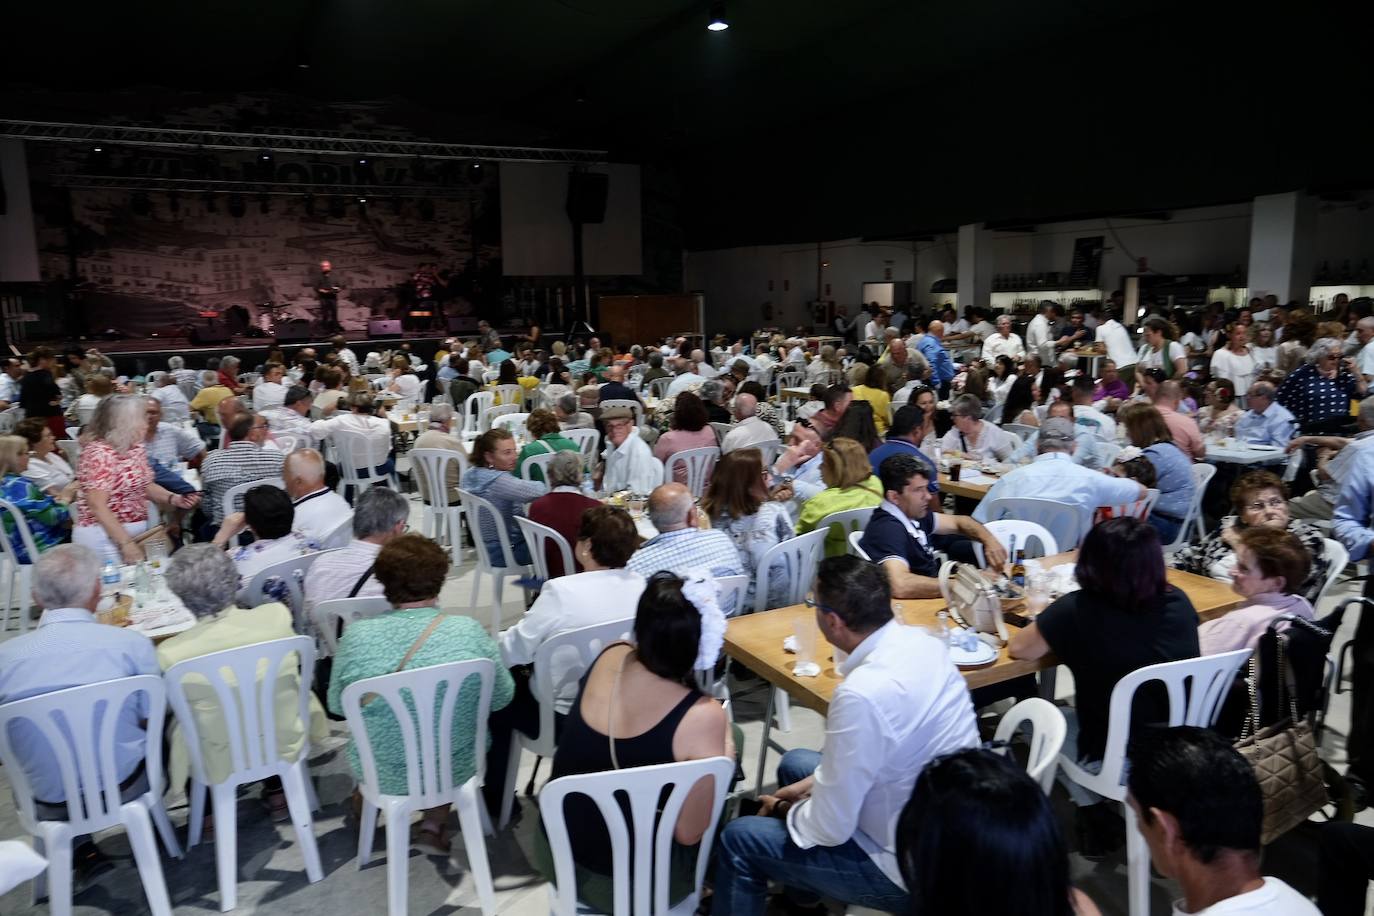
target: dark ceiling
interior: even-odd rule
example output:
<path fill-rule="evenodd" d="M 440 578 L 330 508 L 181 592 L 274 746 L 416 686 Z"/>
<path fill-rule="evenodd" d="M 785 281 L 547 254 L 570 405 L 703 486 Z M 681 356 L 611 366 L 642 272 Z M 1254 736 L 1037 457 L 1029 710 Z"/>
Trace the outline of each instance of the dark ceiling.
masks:
<path fill-rule="evenodd" d="M 271 92 L 312 100 L 384 102 L 395 121 L 445 140 L 595 147 L 677 173 L 688 247 L 926 233 L 980 220 L 1042 220 L 1065 214 L 1150 210 L 1232 200 L 1303 186 L 1319 190 L 1373 185 L 1370 61 L 1360 45 L 1368 34 L 1369 5 L 1288 5 L 1279 18 L 1254 5 L 1166 2 L 867 0 L 728 2 L 729 31 L 708 33 L 705 0 L 217 0 L 90 4 L 16 2 L 7 9 L 4 115 L 84 121 L 117 112 L 141 120 L 158 119 L 202 93 Z M 290 116 L 305 127 L 310 105 Z"/>

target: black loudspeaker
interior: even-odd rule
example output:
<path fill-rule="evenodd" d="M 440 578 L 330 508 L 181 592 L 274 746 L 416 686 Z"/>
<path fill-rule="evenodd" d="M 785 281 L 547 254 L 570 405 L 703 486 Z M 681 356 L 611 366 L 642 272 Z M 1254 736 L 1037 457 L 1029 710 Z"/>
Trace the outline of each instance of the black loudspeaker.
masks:
<path fill-rule="evenodd" d="M 368 324 L 368 333 L 369 337 L 399 336 L 402 332 L 401 321 L 397 319 L 369 319 Z"/>
<path fill-rule="evenodd" d="M 566 210 L 571 221 L 585 224 L 602 223 L 605 218 L 609 176 L 604 173 L 571 171 L 569 177 Z"/>
<path fill-rule="evenodd" d="M 190 343 L 198 345 L 203 344 L 226 343 L 232 339 L 232 332 L 225 324 L 215 321 L 206 321 L 205 323 L 191 327 L 188 336 Z"/>
<path fill-rule="evenodd" d="M 291 318 L 277 323 L 274 332 L 274 337 L 280 342 L 295 342 L 312 340 L 316 336 L 310 320 L 303 318 Z"/>

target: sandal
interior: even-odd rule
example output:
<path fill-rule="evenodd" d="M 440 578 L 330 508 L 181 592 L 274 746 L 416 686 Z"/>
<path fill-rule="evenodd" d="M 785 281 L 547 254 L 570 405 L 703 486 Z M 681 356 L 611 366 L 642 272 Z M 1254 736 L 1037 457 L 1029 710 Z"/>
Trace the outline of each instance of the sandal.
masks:
<path fill-rule="evenodd" d="M 442 826 L 432 827 L 422 821 L 418 824 L 411 841 L 411 848 L 427 855 L 448 857 L 451 850 L 451 839 L 446 828 Z"/>

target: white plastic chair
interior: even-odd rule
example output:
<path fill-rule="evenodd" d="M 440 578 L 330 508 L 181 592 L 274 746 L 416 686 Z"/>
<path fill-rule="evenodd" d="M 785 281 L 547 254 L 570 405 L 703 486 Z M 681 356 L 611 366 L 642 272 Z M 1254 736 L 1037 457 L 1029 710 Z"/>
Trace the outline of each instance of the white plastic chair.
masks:
<path fill-rule="evenodd" d="M 834 525 L 841 526 L 847 540 L 850 533 L 857 531 L 861 533 L 866 527 L 875 508 L 871 507 L 843 511 L 832 513 L 822 518 L 816 525 L 816 530 L 823 530 L 829 533 Z"/>
<path fill-rule="evenodd" d="M 375 469 L 387 462 L 390 449 L 390 439 L 346 430 L 337 430 L 331 437 L 340 473 L 336 491 L 342 496 L 346 495 L 348 486 L 354 488 L 354 500 L 367 488 L 377 484 L 389 485 L 399 491 L 399 482 L 393 474 L 379 474 Z"/>
<path fill-rule="evenodd" d="M 477 391 L 470 395 L 463 403 L 461 409 L 462 424 L 461 435 L 463 439 L 469 441 L 476 438 L 481 432 L 481 421 L 486 411 L 494 405 L 494 393 L 490 391 Z"/>
<path fill-rule="evenodd" d="M 301 446 L 300 439 L 297 435 L 283 433 L 279 434 L 272 434 L 273 441 L 277 444 L 279 450 L 284 454 L 288 454 L 294 451 Z"/>
<path fill-rule="evenodd" d="M 1054 783 L 1058 758 L 1062 750 L 1067 731 L 1067 723 L 1061 710 L 1048 700 L 1034 696 L 1019 702 L 1004 714 L 998 725 L 993 739 L 998 742 L 1008 742 L 1023 724 L 1028 724 L 1030 731 L 1029 752 L 1026 769 L 1029 776 L 1037 782 L 1048 795 Z"/>
<path fill-rule="evenodd" d="M 215 821 L 215 849 L 221 913 L 236 907 L 237 863 L 237 787 L 275 776 L 280 778 L 310 884 L 322 880 L 323 874 L 310 811 L 315 805 L 307 766 L 308 746 L 304 746 L 295 761 L 282 760 L 277 746 L 276 693 L 278 674 L 292 652 L 299 663 L 299 690 L 296 711 L 303 734 L 308 734 L 310 722 L 309 697 L 315 658 L 313 641 L 307 636 L 294 636 L 212 653 L 175 664 L 165 674 L 169 701 L 181 725 L 190 760 L 191 779 L 188 847 L 196 847 L 202 836 L 206 789 L 210 791 Z M 221 783 L 209 783 L 191 699 L 186 692 L 188 680 L 196 692 L 214 691 L 228 734 L 231 771 Z"/>
<path fill-rule="evenodd" d="M 331 656 L 337 652 L 337 642 L 348 625 L 357 621 L 381 615 L 392 610 L 392 604 L 383 596 L 371 596 L 334 599 L 320 602 L 312 607 L 309 615 L 327 650 L 322 654 Z"/>
<path fill-rule="evenodd" d="M 668 390 L 674 379 L 670 376 L 653 379 L 649 384 L 650 396 L 657 399 L 662 399 L 666 397 Z"/>
<path fill-rule="evenodd" d="M 720 457 L 720 449 L 716 447 L 703 447 L 674 452 L 664 463 L 664 483 L 673 483 L 676 466 L 681 465 L 685 467 L 687 480 L 686 485 L 694 498 L 700 498 L 704 493 L 710 476 Z"/>
<path fill-rule="evenodd" d="M 1248 648 L 1227 653 L 1148 666 L 1129 673 L 1118 681 L 1111 693 L 1108 730 L 1100 772 L 1093 773 L 1061 752 L 1058 763 L 1065 779 L 1122 805 L 1126 822 L 1127 845 L 1128 901 L 1130 916 L 1149 916 L 1149 853 L 1132 808 L 1126 801 L 1126 753 L 1130 730 L 1132 702 L 1137 691 L 1144 684 L 1157 681 L 1166 685 L 1169 701 L 1169 727 L 1184 725 L 1210 727 L 1214 724 L 1238 670 L 1252 652 Z"/>
<path fill-rule="evenodd" d="M 562 564 L 563 575 L 571 575 L 576 571 L 572 548 L 559 531 L 518 515 L 515 519 L 530 553 L 535 577 L 542 580 L 553 578 L 547 559 L 546 545 L 552 543 L 559 553 Z"/>
<path fill-rule="evenodd" d="M 771 468 L 785 446 L 780 440 L 771 440 L 748 446 L 760 450 L 765 469 Z"/>
<path fill-rule="evenodd" d="M 1131 517 L 1143 520 L 1147 519 L 1159 496 L 1159 490 L 1155 488 L 1147 488 L 1145 498 L 1130 503 L 1107 507 L 1112 517 Z"/>
<path fill-rule="evenodd" d="M 530 566 L 516 564 L 513 553 L 509 530 L 503 517 L 492 503 L 463 489 L 458 490 L 472 530 L 477 562 L 473 577 L 473 589 L 470 601 L 475 610 L 483 575 L 492 580 L 492 614 L 490 632 L 494 638 L 500 629 L 502 599 L 506 577 L 527 577 L 533 573 Z M 496 565 L 482 533 L 484 515 L 489 517 L 498 535 L 503 566 Z"/>
<path fill-rule="evenodd" d="M 526 458 L 520 467 L 520 479 L 539 482 L 547 482 L 547 467 L 557 453 L 556 451 L 542 454 L 532 455 Z M 533 472 L 538 469 L 540 476 L 536 477 Z"/>
<path fill-rule="evenodd" d="M 1028 556 L 1049 556 L 1059 552 L 1059 546 L 1053 535 L 1041 525 L 1033 522 L 1010 519 L 1001 519 L 986 523 L 985 528 L 994 535 L 1005 550 L 1010 551 L 1011 540 L 1014 535 L 1018 550 L 1025 550 Z M 986 567 L 983 545 L 975 541 L 973 548 L 979 567 Z M 1027 547 L 1033 539 L 1039 546 L 1040 552 L 1032 555 Z"/>
<path fill-rule="evenodd" d="M 341 521 L 337 525 L 324 535 L 320 542 L 321 549 L 327 550 L 340 548 L 348 546 L 352 539 L 352 531 L 353 517 L 351 513 Z"/>
<path fill-rule="evenodd" d="M 565 799 L 578 794 L 590 798 L 598 807 L 610 835 L 616 916 L 654 913 L 663 916 L 690 916 L 697 908 L 723 803 L 736 763 L 724 756 L 706 759 L 563 777 L 547 783 L 539 796 L 540 811 L 554 861 L 555 881 L 550 888 L 550 910 L 557 916 L 573 916 L 581 912 L 576 897 L 573 853 L 564 811 Z M 697 851 L 694 890 L 674 907 L 669 899 L 669 877 L 673 832 L 683 805 L 695 784 L 703 778 L 712 779 L 711 817 Z M 622 799 L 630 804 L 629 822 L 635 824 L 635 841 L 632 846 Z"/>
<path fill-rule="evenodd" d="M 643 404 L 639 401 L 634 399 L 608 399 L 600 402 L 598 406 L 601 412 L 613 408 L 623 408 L 630 409 L 633 413 L 633 420 L 636 428 L 643 426 L 644 410 Z"/>
<path fill-rule="evenodd" d="M 410 846 L 410 816 L 414 811 L 452 804 L 458 815 L 467 855 L 484 916 L 494 916 L 496 909 L 495 893 L 482 829 L 478 788 L 482 780 L 495 665 L 488 659 L 476 659 L 406 670 L 354 682 L 343 690 L 341 703 L 356 746 L 362 777 L 358 788 L 364 799 L 359 829 L 358 862 L 359 870 L 370 862 L 378 813 L 385 814 L 389 916 L 403 916 L 407 913 Z M 407 793 L 401 796 L 382 793 L 375 758 L 362 711 L 363 700 L 370 695 L 373 703 L 386 703 L 401 730 L 406 763 Z M 457 786 L 453 781 L 453 733 L 456 705 L 461 695 L 471 691 L 470 679 L 476 677 L 479 694 L 472 749 L 477 768 L 473 776 Z"/>
<path fill-rule="evenodd" d="M 1008 518 L 1017 520 L 1034 521 L 1051 534 L 1059 548 L 1064 550 L 1077 548 L 1091 526 L 1091 514 L 1081 507 L 1048 499 L 1027 497 L 1005 497 L 984 502 L 987 521 L 995 521 Z"/>
<path fill-rule="evenodd" d="M 578 444 L 580 450 L 583 456 L 585 465 L 589 468 L 595 463 L 601 440 L 601 433 L 592 427 L 591 429 L 571 429 L 563 431 L 562 435 Z"/>
<path fill-rule="evenodd" d="M 526 423 L 529 417 L 529 413 L 512 412 L 498 415 L 492 420 L 491 429 L 503 429 L 511 433 L 518 442 L 525 441 L 529 438 L 526 427 Z"/>
<path fill-rule="evenodd" d="M 61 450 L 68 464 L 75 470 L 77 466 L 80 452 L 80 444 L 78 439 L 65 439 L 57 440 L 56 444 Z"/>
<path fill-rule="evenodd" d="M 805 376 L 803 371 L 797 370 L 776 371 L 773 379 L 774 389 L 779 396 L 784 388 L 797 388 L 805 386 Z"/>
<path fill-rule="evenodd" d="M 522 410 L 525 400 L 525 388 L 519 384 L 494 386 L 493 393 L 503 406 L 513 405 Z"/>
<path fill-rule="evenodd" d="M 9 501 L 0 500 L 0 512 L 7 516 L 20 536 L 27 562 L 21 563 L 11 537 L 0 527 L 0 555 L 3 559 L 3 569 L 0 574 L 3 579 L 3 588 L 0 609 L 0 633 L 8 629 L 11 609 L 16 609 L 20 633 L 27 630 L 29 623 L 30 607 L 32 603 L 31 586 L 33 565 L 39 555 L 28 524 L 21 511 Z"/>
<path fill-rule="evenodd" d="M 520 413 L 519 405 L 507 404 L 487 408 L 480 417 L 478 428 L 478 435 L 490 431 L 497 418 Z"/>
<path fill-rule="evenodd" d="M 182 855 L 163 804 L 162 740 L 167 694 L 161 677 L 142 675 L 65 689 L 0 705 L 0 761 L 13 789 L 19 822 L 34 839 L 35 850 L 50 861 L 46 877 L 41 874 L 34 881 L 34 902 L 43 896 L 46 884 L 52 916 L 70 916 L 72 909 L 72 873 L 71 850 L 73 839 L 122 825 L 126 831 L 153 916 L 169 916 L 172 912 L 153 833 L 154 825 L 169 853 L 180 859 Z M 51 749 L 67 800 L 67 820 L 44 820 L 37 810 L 32 789 L 12 741 L 11 726 L 22 723 L 39 733 Z M 111 712 L 122 709 L 140 693 L 145 697 L 147 734 L 143 764 L 149 790 L 132 801 L 122 802 L 115 764 L 115 728 L 121 717 Z"/>
<path fill-rule="evenodd" d="M 860 558 L 871 562 L 871 558 L 860 546 L 864 531 L 853 531 L 848 536 L 849 553 Z"/>
<path fill-rule="evenodd" d="M 457 462 L 459 481 L 467 469 L 467 458 L 462 452 L 450 449 L 416 448 L 408 452 L 413 468 L 420 472 L 414 476 L 421 488 L 423 524 L 428 537 L 449 547 L 454 567 L 461 563 L 461 521 L 464 511 L 462 504 L 449 505 L 447 481 L 449 464 Z"/>
<path fill-rule="evenodd" d="M 292 613 L 295 629 L 300 633 L 304 628 L 305 601 L 304 594 L 304 580 L 314 562 L 331 551 L 316 551 L 272 564 L 259 570 L 239 592 L 238 601 L 241 607 L 251 608 L 277 600 L 269 592 L 269 586 L 274 581 L 284 584 L 287 590 L 286 603 Z"/>
<path fill-rule="evenodd" d="M 1004 431 L 1017 436 L 1023 443 L 1029 440 L 1032 435 L 1038 434 L 1038 427 L 1018 423 L 1011 422 L 1000 425 Z"/>
<path fill-rule="evenodd" d="M 1202 515 L 1201 506 L 1205 489 L 1216 472 L 1216 465 L 1204 463 L 1196 463 L 1191 466 L 1194 483 L 1194 491 L 1187 510 L 1174 541 L 1163 546 L 1166 553 L 1171 553 L 1185 546 L 1190 541 L 1190 531 L 1195 528 L 1198 539 L 1206 537 L 1205 525 Z"/>
<path fill-rule="evenodd" d="M 284 480 L 279 477 L 274 478 L 263 478 L 234 485 L 226 490 L 222 498 L 222 516 L 226 517 L 243 509 L 243 497 L 252 488 L 263 485 L 273 486 L 283 490 L 287 489 Z"/>
<path fill-rule="evenodd" d="M 552 758 L 556 750 L 555 731 L 555 704 L 557 696 L 566 689 L 575 689 L 577 684 L 606 646 L 619 640 L 631 640 L 635 618 L 629 617 L 560 632 L 546 639 L 536 651 L 529 685 L 531 693 L 539 708 L 539 730 L 536 737 L 530 737 L 515 729 L 507 765 L 499 821 L 500 829 L 507 825 L 511 814 L 521 755 L 525 749 L 538 756 Z M 555 675 L 555 657 L 560 668 Z"/>
<path fill-rule="evenodd" d="M 69 440 L 79 440 L 79 436 L 81 431 L 81 426 L 69 426 L 65 428 Z"/>
<path fill-rule="evenodd" d="M 1327 574 L 1320 591 L 1312 603 L 1314 608 L 1327 595 L 1345 569 L 1349 561 L 1349 552 L 1340 542 L 1330 538 L 1323 538 L 1325 556 L 1329 563 Z"/>

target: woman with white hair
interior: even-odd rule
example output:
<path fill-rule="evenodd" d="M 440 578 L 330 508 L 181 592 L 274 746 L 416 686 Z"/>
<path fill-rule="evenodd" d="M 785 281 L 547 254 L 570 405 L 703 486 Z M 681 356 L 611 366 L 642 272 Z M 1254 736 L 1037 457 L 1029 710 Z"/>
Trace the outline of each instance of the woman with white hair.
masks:
<path fill-rule="evenodd" d="M 1308 350 L 1305 363 L 1290 374 L 1277 389 L 1276 400 L 1290 411 L 1298 422 L 1300 435 L 1328 435 L 1341 432 L 1351 425 L 1350 400 L 1365 397 L 1367 386 L 1352 358 L 1344 357 L 1343 341 L 1329 337 L 1316 340 Z"/>
<path fill-rule="evenodd" d="M 101 402 L 81 438 L 82 445 L 77 467 L 78 496 L 76 525 L 73 531 L 73 542 L 87 547 L 104 559 L 121 560 L 126 563 L 136 563 L 144 559 L 144 551 L 134 539 L 149 528 L 148 503 L 183 509 L 193 509 L 199 502 L 199 494 L 174 494 L 153 482 L 153 473 L 144 446 L 147 430 L 146 399 L 133 395 L 112 395 Z"/>
<path fill-rule="evenodd" d="M 157 658 L 163 672 L 179 662 L 217 652 L 294 635 L 290 610 L 283 604 L 275 602 L 248 609 L 236 606 L 238 580 L 232 559 L 222 550 L 211 544 L 194 544 L 177 551 L 167 569 L 165 583 L 198 620 L 195 626 L 158 644 Z M 223 780 L 232 768 L 224 711 L 213 689 L 204 684 L 187 683 L 187 691 L 207 770 L 211 781 Z M 294 761 L 304 749 L 306 728 L 298 716 L 299 675 L 296 660 L 288 659 L 277 673 L 274 692 L 277 728 L 276 741 L 281 760 Z M 178 722 L 172 721 L 170 731 L 169 786 L 184 786 L 189 774 L 188 756 Z M 329 736 L 329 723 L 318 700 L 310 695 L 310 740 L 317 743 Z M 263 795 L 273 814 L 285 811 L 285 801 L 279 782 Z"/>

